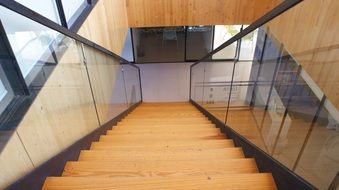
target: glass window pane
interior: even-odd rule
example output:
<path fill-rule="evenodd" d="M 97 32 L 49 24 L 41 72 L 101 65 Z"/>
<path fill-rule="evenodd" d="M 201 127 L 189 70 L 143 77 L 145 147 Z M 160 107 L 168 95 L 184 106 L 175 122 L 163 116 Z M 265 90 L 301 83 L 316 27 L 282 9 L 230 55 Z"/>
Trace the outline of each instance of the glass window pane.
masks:
<path fill-rule="evenodd" d="M 54 53 L 54 47 L 60 42 L 61 38 L 58 38 L 58 33 L 48 28 L 29 19 L 0 6 L 0 17 L 7 35 L 23 76 L 25 79 L 28 86 L 36 76 L 41 70 L 42 66 L 46 63 L 56 63 L 57 60 L 53 60 L 51 55 Z M 20 23 L 15 21 L 20 20 Z"/>
<path fill-rule="evenodd" d="M 36 12 L 49 19 L 55 22 L 60 24 L 59 13 L 58 15 L 57 7 L 55 1 L 56 0 L 44 0 L 40 1 L 24 0 L 14 0 L 17 2 Z"/>
<path fill-rule="evenodd" d="M 134 44 L 134 55 L 136 63 L 159 62 L 181 62 L 185 61 L 185 27 L 159 27 L 155 28 L 134 28 L 132 29 Z"/>
<path fill-rule="evenodd" d="M 200 59 L 212 50 L 213 31 L 213 27 L 211 26 L 190 26 L 187 28 L 186 47 L 186 60 L 198 60 Z"/>
<path fill-rule="evenodd" d="M 62 3 L 65 15 L 68 25 L 69 26 L 71 26 L 76 20 L 80 15 L 82 12 L 86 7 L 88 5 L 86 0 L 62 0 Z"/>
<path fill-rule="evenodd" d="M 241 29 L 241 25 L 216 25 L 214 31 L 214 36 L 213 49 L 215 49 L 234 36 L 238 33 L 239 33 Z M 223 49 L 212 56 L 212 59 L 216 60 L 221 59 L 234 59 L 235 57 L 237 45 L 237 42 L 234 42 L 234 43 Z"/>

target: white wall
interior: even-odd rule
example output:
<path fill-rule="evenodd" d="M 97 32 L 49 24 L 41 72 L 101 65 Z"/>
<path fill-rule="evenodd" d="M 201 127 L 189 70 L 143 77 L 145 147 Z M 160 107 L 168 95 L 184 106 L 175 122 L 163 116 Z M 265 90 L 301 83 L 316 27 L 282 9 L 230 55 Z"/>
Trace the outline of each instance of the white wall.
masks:
<path fill-rule="evenodd" d="M 193 63 L 163 63 L 159 64 L 137 64 L 140 68 L 141 72 L 142 90 L 143 96 L 143 102 L 180 102 L 189 101 L 190 71 L 190 65 Z"/>

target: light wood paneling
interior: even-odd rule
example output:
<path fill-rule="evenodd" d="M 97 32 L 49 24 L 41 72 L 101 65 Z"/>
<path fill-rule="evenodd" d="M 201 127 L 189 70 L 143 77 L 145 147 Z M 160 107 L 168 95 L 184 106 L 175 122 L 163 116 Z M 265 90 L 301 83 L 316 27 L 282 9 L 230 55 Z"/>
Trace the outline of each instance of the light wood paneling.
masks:
<path fill-rule="evenodd" d="M 276 37 L 302 66 L 327 96 L 331 102 L 335 105 L 338 110 L 339 106 L 339 37 L 337 33 L 339 30 L 339 1 L 335 0 L 305 0 L 298 5 L 272 21 L 268 25 L 271 31 Z"/>
<path fill-rule="evenodd" d="M 127 8 L 129 27 L 151 27 L 162 26 L 211 25 L 219 25 L 249 24 L 262 16 L 281 2 L 281 0 L 207 0 L 161 0 L 127 0 Z"/>
<path fill-rule="evenodd" d="M 78 32 L 78 34 L 96 43 L 117 54 L 121 55 L 124 45 L 126 37 L 128 30 L 127 15 L 126 11 L 125 0 L 100 0 L 90 14 Z"/>

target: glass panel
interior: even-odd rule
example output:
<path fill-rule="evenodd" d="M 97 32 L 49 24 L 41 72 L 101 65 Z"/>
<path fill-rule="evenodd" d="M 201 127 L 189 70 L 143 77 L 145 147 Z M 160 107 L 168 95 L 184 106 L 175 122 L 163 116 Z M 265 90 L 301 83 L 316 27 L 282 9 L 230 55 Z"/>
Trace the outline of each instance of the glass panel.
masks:
<path fill-rule="evenodd" d="M 155 28 L 132 28 L 134 47 L 134 55 L 136 63 L 159 62 L 181 62 L 185 61 L 185 27 L 159 27 Z"/>
<path fill-rule="evenodd" d="M 119 61 L 114 58 L 95 49 L 84 44 L 84 52 L 86 59 L 87 66 L 93 92 L 96 104 L 99 117 L 101 124 L 104 124 L 112 119 L 126 109 L 127 109 L 126 94 L 126 90 L 124 85 L 124 81 L 123 77 L 122 68 Z"/>
<path fill-rule="evenodd" d="M 328 189 L 329 185 L 337 174 L 339 170 L 339 112 L 332 103 L 326 100 L 323 108 L 322 109 L 310 135 L 302 155 L 296 169 L 296 172 L 307 180 L 313 183 L 317 188 L 322 189 Z"/>
<path fill-rule="evenodd" d="M 123 65 L 124 77 L 125 82 L 126 90 L 128 105 L 130 106 L 140 101 L 141 101 L 141 95 L 139 79 L 139 74 L 138 69 L 132 66 L 128 65 Z"/>
<path fill-rule="evenodd" d="M 241 25 L 216 25 L 214 31 L 214 36 L 213 49 L 215 49 L 224 43 L 232 37 L 239 33 L 241 29 Z M 212 58 L 213 60 L 224 59 L 234 59 L 235 57 L 237 46 L 237 42 L 234 42 L 234 43 L 218 52 L 213 55 Z"/>
<path fill-rule="evenodd" d="M 230 82 L 232 78 L 232 74 L 234 65 L 234 62 L 204 62 L 205 68 L 205 75 L 203 95 L 203 107 L 214 115 L 223 122 L 225 121 L 226 112 L 227 108 L 228 100 L 230 96 L 231 83 Z"/>
<path fill-rule="evenodd" d="M 289 117 L 284 116 L 288 102 L 289 97 L 290 98 L 294 84 L 297 78 L 298 66 L 296 62 L 288 55 L 285 55 L 281 60 L 279 64 L 275 80 L 273 85 L 271 88 L 271 93 L 266 109 L 262 111 L 263 115 L 260 115 L 263 117 L 259 117 L 260 112 L 260 108 L 255 110 L 258 112 L 256 112 L 260 130 L 263 137 L 263 140 L 266 145 L 267 149 L 267 153 L 271 154 L 276 146 L 276 141 L 279 134 L 279 130 L 286 127 L 290 121 Z M 280 131 L 280 136 L 286 136 L 286 133 L 281 133 Z"/>
<path fill-rule="evenodd" d="M 282 134 L 279 137 L 277 144 L 273 153 L 273 156 L 285 165 L 291 169 L 292 169 L 294 165 L 306 137 L 307 133 L 311 126 L 312 121 L 315 116 L 320 103 L 318 98 L 313 91 L 308 85 L 304 78 L 300 75 L 294 86 L 291 98 L 288 103 L 288 113 L 286 117 L 285 124 L 281 131 Z"/>
<path fill-rule="evenodd" d="M 280 43 L 276 41 L 274 37 L 270 34 L 266 34 L 266 29 L 260 28 L 258 34 L 258 39 L 263 39 L 267 36 L 264 42 L 262 51 L 259 49 L 255 51 L 261 52 L 263 56 L 256 56 L 259 57 L 263 57 L 260 66 L 259 73 L 257 76 L 257 84 L 254 90 L 253 105 L 254 107 L 252 111 L 257 127 L 259 131 L 261 144 L 264 144 L 264 149 L 267 153 L 271 152 L 275 142 L 275 138 L 277 134 L 280 124 L 282 120 L 281 114 L 277 114 L 275 109 L 273 108 L 277 102 L 277 106 L 281 106 L 279 99 L 275 94 L 275 91 L 272 86 L 275 79 L 275 73 L 279 66 L 279 60 L 281 56 Z M 281 113 L 282 112 L 284 108 L 279 107 Z M 269 99 L 272 97 L 272 93 L 275 98 Z M 253 71 L 256 73 L 259 71 L 255 70 Z M 264 41 L 260 40 L 259 44 Z M 260 48 L 260 45 L 256 47 Z"/>
<path fill-rule="evenodd" d="M 80 15 L 84 9 L 85 9 L 88 4 L 87 5 L 87 0 L 62 0 L 62 3 L 66 19 L 68 26 L 71 26 L 76 20 Z"/>
<path fill-rule="evenodd" d="M 27 18 L 6 9 L 7 8 L 0 7 L 0 17 L 6 32 L 6 34 L 9 40 L 22 73 L 26 81 L 27 85 L 31 84 L 32 80 L 37 76 L 43 66 L 46 62 L 56 64 L 54 63 L 58 61 L 51 57 L 51 55 L 54 54 L 53 50 L 58 43 L 60 43 L 61 37 L 58 38 L 58 33 Z M 17 22 L 18 19 L 21 22 Z"/>
<path fill-rule="evenodd" d="M 55 1 L 56 0 L 45 0 L 41 1 L 23 0 L 14 0 L 17 2 L 36 12 L 49 19 L 59 24 L 60 24 L 59 13 L 58 15 L 57 7 Z"/>
<path fill-rule="evenodd" d="M 202 104 L 203 92 L 204 72 L 204 67 L 205 67 L 203 63 L 200 63 L 192 67 L 191 74 L 191 99 L 195 101 L 196 103 L 201 104 Z"/>
<path fill-rule="evenodd" d="M 186 45 L 186 60 L 198 60 L 200 59 L 212 50 L 213 31 L 213 27 L 211 26 L 190 26 L 187 28 Z"/>

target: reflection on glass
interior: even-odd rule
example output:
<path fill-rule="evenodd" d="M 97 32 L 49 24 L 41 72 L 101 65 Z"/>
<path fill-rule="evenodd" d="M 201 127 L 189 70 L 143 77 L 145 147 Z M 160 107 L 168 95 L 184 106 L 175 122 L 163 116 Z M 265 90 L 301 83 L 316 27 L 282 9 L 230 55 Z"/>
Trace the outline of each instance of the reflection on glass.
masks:
<path fill-rule="evenodd" d="M 317 110 L 320 106 L 320 102 L 318 98 L 314 93 L 312 89 L 308 85 L 305 81 L 301 74 L 293 86 L 293 91 L 287 106 L 288 108 L 288 113 L 286 117 L 290 122 L 281 129 L 281 133 L 286 134 L 285 136 L 279 135 L 277 143 L 275 148 L 272 155 L 286 166 L 292 169 L 296 161 L 307 134 L 311 126 L 312 121 L 316 114 Z"/>
<path fill-rule="evenodd" d="M 241 25 L 217 25 L 215 26 L 214 35 L 214 39 L 213 48 L 214 50 L 241 31 Z M 216 60 L 221 59 L 234 59 L 235 57 L 237 46 L 237 42 L 234 42 L 234 43 L 228 46 L 220 51 L 216 53 L 212 56 L 212 59 Z"/>
<path fill-rule="evenodd" d="M 55 22 L 60 24 L 59 13 L 58 15 L 57 7 L 55 1 L 56 0 L 45 0 L 41 1 L 23 0 L 14 0 L 17 2 L 36 12 L 49 19 Z"/>
<path fill-rule="evenodd" d="M 68 26 L 71 26 L 80 15 L 82 11 L 86 8 L 87 4 L 87 1 L 85 0 L 61 0 L 62 2 L 63 7 L 64 11 Z"/>
<path fill-rule="evenodd" d="M 154 28 L 132 28 L 134 47 L 134 55 L 136 63 L 155 62 L 181 62 L 185 61 L 185 27 L 158 27 Z"/>
<path fill-rule="evenodd" d="M 322 189 L 328 189 L 329 185 L 337 174 L 339 170 L 339 112 L 332 103 L 326 100 L 317 120 L 313 127 L 313 128 L 299 162 L 296 168 L 296 172 L 307 180 L 313 183 L 317 188 Z"/>
<path fill-rule="evenodd" d="M 211 51 L 212 51 L 213 28 L 212 26 L 190 26 L 187 28 L 186 45 L 186 60 L 198 60 L 204 56 Z"/>
<path fill-rule="evenodd" d="M 124 65 L 123 66 L 124 79 L 125 83 L 126 93 L 128 105 L 130 106 L 140 101 L 141 101 L 141 91 L 139 81 L 139 74 L 138 69 L 132 66 L 126 64 Z"/>

